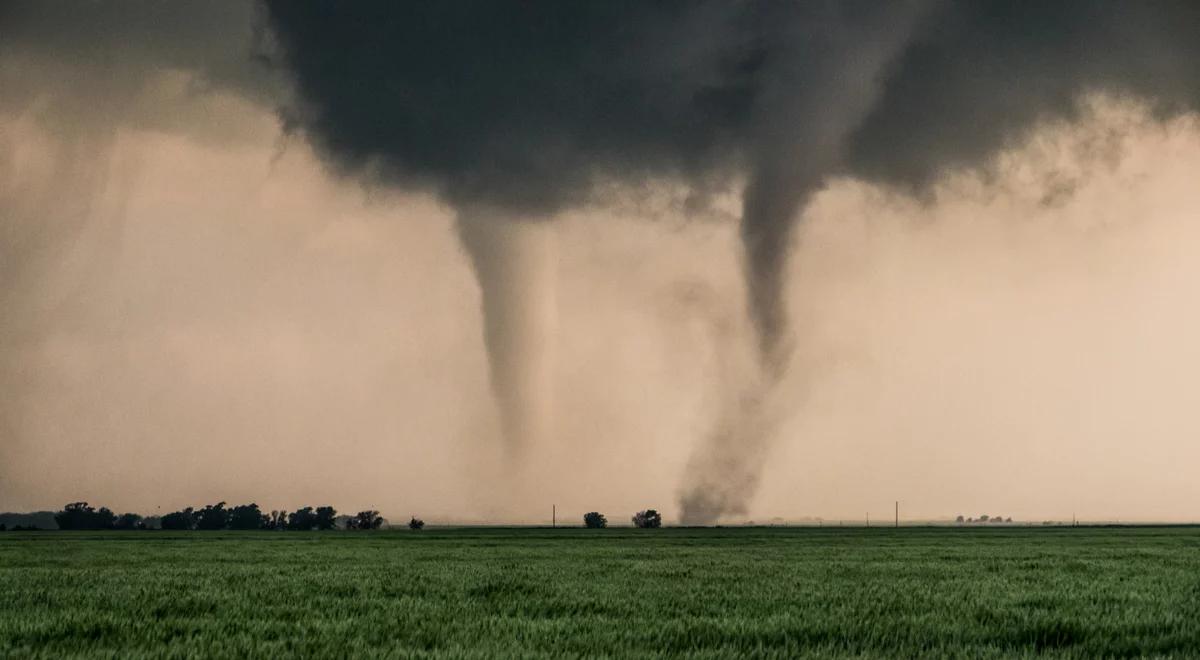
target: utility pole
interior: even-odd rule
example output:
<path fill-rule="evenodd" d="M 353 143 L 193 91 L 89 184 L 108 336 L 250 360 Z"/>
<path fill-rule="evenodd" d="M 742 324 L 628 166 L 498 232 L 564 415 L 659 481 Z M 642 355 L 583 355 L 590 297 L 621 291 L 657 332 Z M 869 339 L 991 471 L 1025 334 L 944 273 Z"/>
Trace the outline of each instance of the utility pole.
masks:
<path fill-rule="evenodd" d="M 552 528 L 556 528 L 556 505 L 552 503 Z"/>
<path fill-rule="evenodd" d="M 896 501 L 895 504 L 895 526 L 897 529 L 899 525 L 898 522 L 898 501 Z"/>

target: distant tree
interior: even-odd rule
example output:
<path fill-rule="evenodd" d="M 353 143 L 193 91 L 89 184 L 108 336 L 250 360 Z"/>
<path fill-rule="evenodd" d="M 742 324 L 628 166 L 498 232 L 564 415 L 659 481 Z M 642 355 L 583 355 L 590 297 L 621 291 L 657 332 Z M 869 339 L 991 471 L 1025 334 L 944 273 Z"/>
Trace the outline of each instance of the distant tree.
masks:
<path fill-rule="evenodd" d="M 74 502 L 66 505 L 54 517 L 59 529 L 66 530 L 83 529 L 87 522 L 95 512 L 94 508 L 90 506 L 85 502 Z"/>
<path fill-rule="evenodd" d="M 115 521 L 113 525 L 113 529 L 122 530 L 144 529 L 142 516 L 135 513 L 123 513 Z"/>
<path fill-rule="evenodd" d="M 985 514 L 986 515 L 982 515 L 978 518 L 978 522 L 988 522 L 989 518 L 989 516 Z"/>
<path fill-rule="evenodd" d="M 417 518 L 414 515 L 411 519 L 408 525 L 410 529 L 415 531 L 420 530 L 425 526 L 425 522 L 421 519 Z"/>
<path fill-rule="evenodd" d="M 294 531 L 308 531 L 316 528 L 316 515 L 312 507 L 305 507 L 287 515 L 286 529 Z"/>
<path fill-rule="evenodd" d="M 649 510 L 640 511 L 633 516 L 632 520 L 635 526 L 639 528 L 657 528 L 661 527 L 661 515 L 655 509 L 647 509 Z"/>
<path fill-rule="evenodd" d="M 1011 517 L 1007 517 L 1004 522 L 1007 523 L 1012 523 L 1012 519 Z"/>
<path fill-rule="evenodd" d="M 95 530 L 112 528 L 116 520 L 116 516 L 112 511 L 105 507 L 96 510 L 85 502 L 75 502 L 67 505 L 60 511 L 54 515 L 54 519 L 59 528 L 65 530 Z"/>
<path fill-rule="evenodd" d="M 111 529 L 116 521 L 117 517 L 116 514 L 106 507 L 102 507 L 96 512 L 95 525 L 94 529 Z"/>
<path fill-rule="evenodd" d="M 346 528 L 354 530 L 375 530 L 380 528 L 384 522 L 378 511 L 372 510 L 366 510 L 359 512 L 347 520 Z"/>
<path fill-rule="evenodd" d="M 960 524 L 964 522 L 964 516 L 960 515 L 959 514 L 956 518 L 956 523 Z"/>
<path fill-rule="evenodd" d="M 607 521 L 605 516 L 598 512 L 589 512 L 584 515 L 584 522 L 586 527 L 594 529 L 607 527 Z"/>
<path fill-rule="evenodd" d="M 226 503 L 222 501 L 216 504 L 206 506 L 196 513 L 195 528 L 199 530 L 207 530 L 209 531 L 225 529 L 228 525 L 229 519 L 229 510 L 224 507 Z"/>
<path fill-rule="evenodd" d="M 336 528 L 336 522 L 337 514 L 336 509 L 330 506 L 322 506 L 316 508 L 314 521 L 315 527 L 319 530 L 330 530 Z"/>
<path fill-rule="evenodd" d="M 166 514 L 161 519 L 161 528 L 164 530 L 191 530 L 195 528 L 195 514 L 193 508 L 189 507 L 181 511 L 178 511 Z"/>
<path fill-rule="evenodd" d="M 1003 523 L 1005 519 L 1001 516 L 995 516 L 990 519 L 990 522 L 995 523 Z"/>
<path fill-rule="evenodd" d="M 229 510 L 228 519 L 228 528 L 235 530 L 248 530 L 269 529 L 270 517 L 264 514 L 256 503 L 238 505 Z"/>

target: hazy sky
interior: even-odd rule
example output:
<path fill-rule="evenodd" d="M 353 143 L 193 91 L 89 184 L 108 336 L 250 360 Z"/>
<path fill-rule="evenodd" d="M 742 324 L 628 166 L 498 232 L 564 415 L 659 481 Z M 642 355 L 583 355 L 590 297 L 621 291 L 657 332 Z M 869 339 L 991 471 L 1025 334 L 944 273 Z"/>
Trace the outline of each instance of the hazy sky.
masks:
<path fill-rule="evenodd" d="M 539 64 L 549 51 L 521 47 L 505 62 L 564 81 L 628 38 L 637 56 L 578 88 L 519 77 L 476 131 L 457 132 L 444 117 L 495 91 L 458 78 L 478 63 L 468 54 L 360 76 L 397 96 L 361 97 L 313 80 L 339 30 L 309 34 L 300 17 L 242 2 L 140 12 L 137 3 L 11 4 L 0 9 L 0 511 L 54 508 L 74 499 L 148 513 L 224 500 L 274 508 L 329 503 L 345 511 L 378 507 L 386 516 L 531 522 L 598 509 L 614 520 L 651 506 L 675 521 L 690 491 L 720 490 L 724 520 L 888 517 L 897 498 L 906 518 L 999 514 L 1021 519 L 1200 519 L 1200 422 L 1194 378 L 1200 367 L 1199 262 L 1200 122 L 1180 81 L 1191 80 L 1169 29 L 1153 57 L 1132 34 L 1156 36 L 1156 15 L 1138 16 L 1115 42 L 1163 84 L 1118 85 L 1135 70 L 1084 64 L 1054 36 L 1034 38 L 1024 70 L 990 67 L 960 36 L 979 28 L 1001 46 L 1012 46 L 1004 16 L 945 17 L 935 5 L 904 5 L 905 22 L 846 21 L 840 10 L 785 18 L 782 37 L 715 4 L 673 5 L 662 15 L 555 16 L 546 29 L 585 37 L 677 26 L 655 49 L 635 35 L 571 50 L 548 74 Z M 754 181 L 780 187 L 786 229 L 747 235 Z M 831 64 L 764 66 L 762 75 L 736 67 L 746 42 L 772 62 L 816 52 Z M 615 124 L 569 100 L 605 103 L 609 87 L 631 93 Z M 710 116 L 713 92 L 774 100 Z M 989 78 L 938 70 L 945 52 L 961 53 Z M 919 93 L 944 128 L 901 120 Z M 512 118 L 547 116 L 541 100 L 569 117 L 540 131 Z M 779 297 L 779 326 L 747 294 L 765 288 Z M 765 286 L 756 259 L 769 259 L 783 286 Z M 1011 93 L 981 112 L 988 80 Z M 396 107 L 396 130 L 372 123 Z M 328 121 L 359 119 L 352 137 Z M 431 144 L 405 148 L 422 125 Z M 312 40 L 315 56 L 297 59 L 295 48 Z M 778 92 L 814 80 L 816 93 Z M 403 85 L 448 96 L 403 95 Z M 972 116 L 983 128 L 957 140 Z M 762 146 L 783 134 L 784 151 Z"/>

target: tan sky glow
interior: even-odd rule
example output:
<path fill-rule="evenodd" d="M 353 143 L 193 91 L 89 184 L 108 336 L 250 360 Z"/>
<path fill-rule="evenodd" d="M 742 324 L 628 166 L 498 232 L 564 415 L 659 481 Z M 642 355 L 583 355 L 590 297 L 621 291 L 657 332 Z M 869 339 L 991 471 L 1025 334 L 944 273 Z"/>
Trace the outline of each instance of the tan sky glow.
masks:
<path fill-rule="evenodd" d="M 598 509 L 615 520 L 649 505 L 674 518 L 683 469 L 719 406 L 722 382 L 755 359 L 744 309 L 736 225 L 716 208 L 698 220 L 663 187 L 642 192 L 649 207 L 627 201 L 569 212 L 560 222 L 531 229 L 553 234 L 557 308 L 552 442 L 517 475 L 504 468 L 482 341 L 479 292 L 447 208 L 426 197 L 371 189 L 330 175 L 302 141 L 281 137 L 275 116 L 252 105 L 217 99 L 233 131 L 220 140 L 145 127 L 67 132 L 35 120 L 35 110 L 0 117 L 0 208 L 4 208 L 5 316 L 0 324 L 4 401 L 0 406 L 0 510 L 48 509 L 76 499 L 147 513 L 222 500 L 255 501 L 266 508 L 330 503 L 342 510 L 376 507 L 389 516 L 518 521 L 547 519 L 551 502 L 567 517 Z M 1159 122 L 1134 102 L 1096 98 L 1081 122 L 1043 125 L 982 172 L 953 173 L 924 201 L 848 179 L 837 180 L 817 196 L 795 238 L 788 294 L 795 334 L 793 366 L 769 404 L 779 420 L 748 519 L 887 516 L 896 498 L 910 518 L 1003 513 L 1021 519 L 1194 519 L 1200 499 L 1197 392 L 1200 266 L 1192 254 L 1200 236 L 1200 126 L 1194 116 Z"/>

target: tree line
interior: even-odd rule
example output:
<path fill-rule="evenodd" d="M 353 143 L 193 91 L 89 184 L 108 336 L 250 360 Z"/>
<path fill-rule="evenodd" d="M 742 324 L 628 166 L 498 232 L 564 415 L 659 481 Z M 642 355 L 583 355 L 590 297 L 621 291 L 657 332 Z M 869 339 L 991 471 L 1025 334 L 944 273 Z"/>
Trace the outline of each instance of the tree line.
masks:
<path fill-rule="evenodd" d="M 353 515 L 340 515 L 333 506 L 306 506 L 291 512 L 279 510 L 263 511 L 257 503 L 229 506 L 224 501 L 198 508 L 189 507 L 160 516 L 144 516 L 130 512 L 118 514 L 107 507 L 93 507 L 87 501 L 71 502 L 51 515 L 59 530 L 139 530 L 156 529 L 182 531 L 255 530 L 316 531 L 340 529 L 351 530 L 377 530 L 388 523 L 377 510 L 365 510 Z M 636 512 L 631 519 L 636 528 L 659 528 L 662 524 L 662 515 L 653 508 Z M 594 511 L 584 514 L 583 519 L 585 528 L 607 528 L 609 523 L 603 514 Z M 409 529 L 420 530 L 425 526 L 424 521 L 414 516 L 408 523 Z M 12 531 L 39 530 L 37 525 L 11 526 Z M 38 516 L 51 516 L 50 512 L 41 512 Z M 0 524 L 0 531 L 5 531 L 8 526 Z"/>
<path fill-rule="evenodd" d="M 94 508 L 86 502 L 73 502 L 54 514 L 54 520 L 60 530 L 135 530 L 160 528 L 164 530 L 277 530 L 300 531 L 341 529 L 360 530 L 375 530 L 387 523 L 377 510 L 363 510 L 352 516 L 339 516 L 335 508 L 331 506 L 303 507 L 292 512 L 276 510 L 265 512 L 255 503 L 227 507 L 224 501 L 197 509 L 190 507 L 158 517 L 145 517 L 135 513 L 116 514 L 107 507 Z"/>

